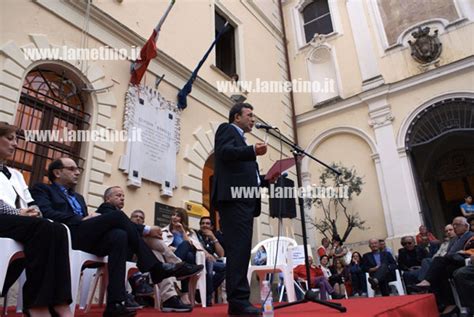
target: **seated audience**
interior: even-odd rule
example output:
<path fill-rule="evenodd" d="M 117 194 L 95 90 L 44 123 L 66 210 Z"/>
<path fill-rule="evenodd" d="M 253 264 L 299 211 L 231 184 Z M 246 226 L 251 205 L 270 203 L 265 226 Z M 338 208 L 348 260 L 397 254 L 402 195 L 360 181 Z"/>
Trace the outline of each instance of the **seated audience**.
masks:
<path fill-rule="evenodd" d="M 320 288 L 320 295 L 322 300 L 328 300 L 327 294 L 331 295 L 333 299 L 341 299 L 346 297 L 337 293 L 329 283 L 322 270 L 313 264 L 313 259 L 310 255 L 308 258 L 310 266 L 310 280 L 308 283 L 310 288 Z M 305 264 L 297 265 L 293 270 L 294 278 L 298 280 L 307 280 L 306 268 Z"/>
<path fill-rule="evenodd" d="M 206 294 L 207 298 L 206 301 L 208 306 L 212 306 L 212 295 L 222 283 L 225 279 L 225 270 L 226 266 L 225 263 L 217 259 L 225 257 L 225 252 L 220 241 L 216 236 L 211 218 L 207 216 L 200 218 L 200 229 L 197 233 L 198 238 L 205 250 L 206 256 L 206 282 L 207 290 Z"/>
<path fill-rule="evenodd" d="M 176 208 L 171 216 L 170 222 L 166 227 L 162 228 L 162 235 L 164 243 L 173 250 L 176 255 L 183 261 L 190 264 L 196 264 L 196 252 L 199 251 L 204 252 L 204 248 L 199 241 L 196 232 L 188 227 L 188 215 L 185 209 L 181 208 Z M 190 304 L 188 293 L 189 289 L 189 279 L 186 279 L 181 282 L 181 300 L 186 304 Z"/>
<path fill-rule="evenodd" d="M 370 273 L 369 282 L 371 285 L 372 289 L 377 290 L 379 287 L 382 296 L 389 296 L 390 291 L 388 283 L 395 279 L 396 262 L 390 253 L 383 251 L 381 252 L 379 249 L 379 244 L 378 239 L 369 239 L 369 246 L 372 252 L 364 253 L 362 260 L 362 267 L 364 271 Z"/>
<path fill-rule="evenodd" d="M 393 250 L 391 248 L 386 246 L 386 243 L 384 239 L 379 239 L 379 244 L 381 253 L 383 251 L 390 253 L 393 257 Z"/>
<path fill-rule="evenodd" d="M 320 258 L 320 263 L 319 268 L 323 273 L 324 277 L 328 280 L 330 285 L 332 286 L 336 284 L 340 284 L 338 282 L 340 281 L 340 277 L 332 277 L 332 273 L 330 268 L 329 267 L 329 258 L 326 254 Z M 336 290 L 336 288 L 334 288 L 334 293 L 337 294 L 342 295 L 344 298 L 344 295 Z"/>
<path fill-rule="evenodd" d="M 105 214 L 93 213 L 89 214 L 83 196 L 75 192 L 74 188 L 79 180 L 80 170 L 71 158 L 60 158 L 52 161 L 48 168 L 48 178 L 52 184 L 36 184 L 31 191 L 33 197 L 42 211 L 45 217 L 65 224 L 70 228 L 72 239 L 72 245 L 74 249 L 85 251 L 100 256 L 108 256 L 108 268 L 107 304 L 103 316 L 134 316 L 137 311 L 130 311 L 124 304 L 126 296 L 124 276 L 128 254 L 137 254 L 137 266 L 141 272 L 150 272 L 153 283 L 159 283 L 164 279 L 171 276 L 184 277 L 200 272 L 196 268 L 185 266 L 181 263 L 177 264 L 162 263 L 157 259 L 141 237 L 136 227 L 124 213 L 120 211 Z"/>
<path fill-rule="evenodd" d="M 421 244 L 422 242 L 422 238 L 423 236 L 427 237 L 430 242 L 434 241 L 438 241 L 434 235 L 430 232 L 427 230 L 426 226 L 422 225 L 419 228 L 419 232 L 416 236 L 416 241 L 417 245 Z"/>
<path fill-rule="evenodd" d="M 444 315 L 449 316 L 456 308 L 451 288 L 448 279 L 452 277 L 453 272 L 464 265 L 466 256 L 458 252 L 463 250 L 465 244 L 474 234 L 474 233 L 469 231 L 469 225 L 465 217 L 456 217 L 453 221 L 452 225 L 457 236 L 451 243 L 445 256 L 441 257 L 435 257 L 428 271 L 424 280 L 416 285 L 419 287 L 431 288 L 436 297 L 437 302 L 440 309 Z"/>
<path fill-rule="evenodd" d="M 346 289 L 345 285 L 347 281 L 350 281 L 350 274 L 349 270 L 344 264 L 343 260 L 340 257 L 331 268 L 331 272 L 330 283 L 338 294 L 344 294 L 346 293 Z"/>
<path fill-rule="evenodd" d="M 34 203 L 22 174 L 18 171 L 6 165 L 6 161 L 13 156 L 17 145 L 16 133 L 17 128 L 4 122 L 0 122 L 0 237 L 13 239 L 23 244 L 25 259 L 26 281 L 23 288 L 23 298 L 24 310 L 32 317 L 50 316 L 49 307 L 60 317 L 73 317 L 69 305 L 72 301 L 68 250 L 68 240 L 66 228 L 60 224 L 51 222 L 41 217 L 41 212 Z"/>
<path fill-rule="evenodd" d="M 422 260 L 425 258 L 429 257 L 428 251 L 422 247 L 415 245 L 415 239 L 411 236 L 404 236 L 401 240 L 401 245 L 404 247 L 398 250 L 398 268 L 402 271 L 402 275 L 405 282 L 406 286 L 417 284 L 419 281 L 418 277 L 420 272 Z"/>
<path fill-rule="evenodd" d="M 447 224 L 449 225 L 446 225 L 444 231 L 445 235 L 443 243 L 440 246 L 437 252 L 430 258 L 424 258 L 422 261 L 420 271 L 418 275 L 418 282 L 420 282 L 425 279 L 427 273 L 432 262 L 434 258 L 440 256 L 444 256 L 447 252 L 449 244 L 450 245 L 452 238 L 453 240 L 456 236 L 453 226 L 451 224 Z"/>
<path fill-rule="evenodd" d="M 361 262 L 362 258 L 359 252 L 353 252 L 351 262 L 349 266 L 349 269 L 351 276 L 352 294 L 356 296 L 367 296 L 367 287 L 365 273 L 361 266 Z"/>
<path fill-rule="evenodd" d="M 466 218 L 474 215 L 474 208 L 472 195 L 467 195 L 465 198 L 465 203 L 461 204 L 460 207 L 462 214 Z"/>
<path fill-rule="evenodd" d="M 179 263 L 182 261 L 175 256 L 171 250 L 164 244 L 161 235 L 161 228 L 154 226 L 148 226 L 144 225 L 145 215 L 141 210 L 137 210 L 132 213 L 131 221 L 135 224 L 138 231 L 142 234 L 145 241 L 159 261 L 169 263 Z M 175 278 L 164 278 L 162 282 L 158 283 L 162 305 L 162 311 L 167 312 L 191 312 L 192 306 L 183 304 L 178 296 L 174 287 Z M 122 212 L 125 202 L 125 195 L 123 190 L 118 186 L 114 186 L 106 189 L 104 196 L 104 203 L 99 206 L 97 213 L 104 214 L 111 212 Z M 141 273 L 137 273 L 130 280 L 136 295 L 140 291 L 137 287 L 148 289 L 148 293 L 154 294 L 153 288 L 148 285 L 147 279 L 143 277 Z M 133 298 L 128 298 L 127 307 L 139 307 L 139 304 L 134 301 Z M 202 265 L 197 267 L 198 271 L 202 269 Z M 142 289 L 142 295 L 146 292 Z M 189 264 L 183 264 L 187 266 L 192 266 Z M 141 280 L 145 283 L 140 283 Z"/>
<path fill-rule="evenodd" d="M 438 250 L 440 246 L 440 242 L 438 240 L 434 241 L 429 241 L 429 238 L 426 236 L 422 236 L 421 241 L 422 242 L 417 245 L 417 248 L 422 249 L 424 254 L 428 257 L 432 257 Z"/>

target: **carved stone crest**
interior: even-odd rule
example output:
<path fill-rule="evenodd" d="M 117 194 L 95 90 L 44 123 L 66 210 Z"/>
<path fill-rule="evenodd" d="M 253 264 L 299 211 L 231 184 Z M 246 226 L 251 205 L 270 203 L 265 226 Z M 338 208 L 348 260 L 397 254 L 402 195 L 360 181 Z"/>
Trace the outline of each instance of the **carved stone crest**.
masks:
<path fill-rule="evenodd" d="M 438 35 L 438 30 L 435 30 L 433 35 L 430 35 L 430 28 L 428 27 L 423 28 L 419 27 L 417 31 L 410 34 L 416 39 L 414 43 L 411 41 L 407 41 L 411 48 L 411 54 L 414 59 L 419 63 L 424 64 L 432 62 L 436 60 L 440 56 L 442 49 L 442 44 L 439 40 Z"/>

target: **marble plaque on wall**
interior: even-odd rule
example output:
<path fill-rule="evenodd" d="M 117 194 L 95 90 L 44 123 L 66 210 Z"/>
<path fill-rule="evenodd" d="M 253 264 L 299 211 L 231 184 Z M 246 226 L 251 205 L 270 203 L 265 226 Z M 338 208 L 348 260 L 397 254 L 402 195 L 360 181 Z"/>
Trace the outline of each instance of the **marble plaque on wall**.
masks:
<path fill-rule="evenodd" d="M 121 158 L 120 167 L 128 176 L 128 185 L 134 187 L 141 187 L 142 179 L 161 184 L 161 195 L 172 196 L 173 190 L 176 186 L 176 156 L 179 149 L 179 138 L 180 112 L 174 103 L 166 100 L 155 90 L 144 87 L 130 86 L 126 96 L 124 127 L 130 133 L 133 129 L 138 137 L 133 139 L 129 138 L 127 143 L 126 152 Z"/>

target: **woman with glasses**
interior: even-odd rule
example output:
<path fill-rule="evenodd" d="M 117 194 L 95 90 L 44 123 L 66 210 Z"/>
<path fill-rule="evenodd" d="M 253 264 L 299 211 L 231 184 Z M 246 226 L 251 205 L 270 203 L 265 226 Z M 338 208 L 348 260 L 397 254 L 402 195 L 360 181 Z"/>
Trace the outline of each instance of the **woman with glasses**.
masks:
<path fill-rule="evenodd" d="M 49 311 L 50 307 L 61 317 L 73 316 L 69 308 L 71 301 L 69 261 L 68 254 L 68 242 L 66 230 L 61 224 L 54 223 L 42 218 L 39 210 L 34 203 L 22 174 L 18 171 L 6 165 L 6 161 L 12 157 L 17 146 L 16 132 L 17 128 L 4 122 L 0 122 L 0 237 L 13 239 L 23 244 L 25 260 L 26 281 L 23 288 L 24 307 L 31 317 L 51 316 Z"/>

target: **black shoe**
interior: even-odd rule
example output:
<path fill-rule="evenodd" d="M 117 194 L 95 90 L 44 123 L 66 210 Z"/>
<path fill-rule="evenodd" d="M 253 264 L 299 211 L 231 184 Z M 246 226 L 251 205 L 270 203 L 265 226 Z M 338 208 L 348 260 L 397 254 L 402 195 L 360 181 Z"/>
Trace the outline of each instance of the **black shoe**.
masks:
<path fill-rule="evenodd" d="M 127 310 L 126 306 L 121 303 L 115 303 L 111 304 L 107 304 L 105 311 L 103 313 L 103 317 L 132 317 L 136 315 L 136 311 L 131 311 Z"/>
<path fill-rule="evenodd" d="M 259 309 L 251 305 L 250 306 L 238 307 L 234 307 L 229 305 L 228 311 L 228 315 L 231 316 L 262 316 L 262 312 L 261 309 Z"/>
<path fill-rule="evenodd" d="M 148 296 L 152 296 L 154 295 L 154 291 L 153 287 L 149 285 L 146 281 L 142 281 L 144 282 L 139 284 L 138 285 L 134 290 L 134 294 L 138 296 L 144 297 Z"/>
<path fill-rule="evenodd" d="M 412 294 L 421 294 L 428 293 L 430 289 L 430 287 L 421 287 L 414 285 L 410 285 L 406 286 L 407 289 L 407 293 L 411 295 Z"/>
<path fill-rule="evenodd" d="M 379 286 L 379 282 L 376 278 L 370 277 L 369 276 L 368 280 L 373 290 L 376 290 Z"/>
<path fill-rule="evenodd" d="M 161 282 L 164 279 L 173 276 L 178 280 L 182 280 L 192 276 L 198 273 L 203 270 L 204 266 L 202 265 L 194 265 L 183 262 L 179 262 L 181 263 L 173 264 L 167 263 L 163 263 L 161 268 L 152 272 L 151 273 L 153 282 L 157 284 Z"/>
<path fill-rule="evenodd" d="M 143 309 L 144 307 L 136 302 L 134 296 L 131 294 L 127 293 L 124 306 L 130 311 L 134 311 L 139 309 Z"/>
<path fill-rule="evenodd" d="M 440 314 L 440 317 L 450 317 L 454 316 L 457 317 L 459 312 L 460 312 L 458 307 L 456 305 L 454 308 L 449 311 L 450 312 Z"/>
<path fill-rule="evenodd" d="M 183 303 L 182 302 L 178 296 L 174 296 L 163 302 L 161 311 L 166 312 L 190 312 L 192 311 L 192 307 L 191 305 L 187 305 Z"/>
<path fill-rule="evenodd" d="M 344 299 L 345 297 L 345 295 L 339 294 L 335 292 L 334 291 L 331 295 L 332 299 Z"/>

